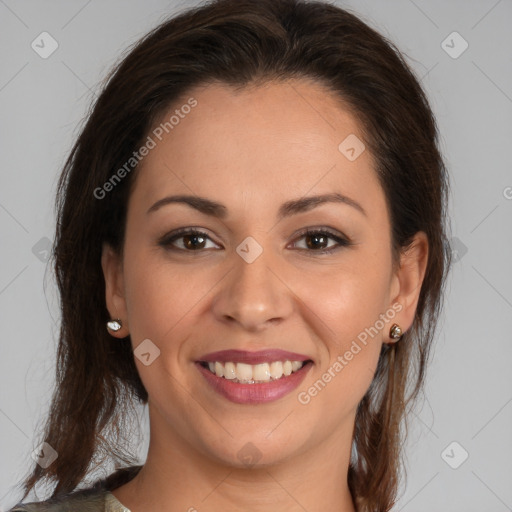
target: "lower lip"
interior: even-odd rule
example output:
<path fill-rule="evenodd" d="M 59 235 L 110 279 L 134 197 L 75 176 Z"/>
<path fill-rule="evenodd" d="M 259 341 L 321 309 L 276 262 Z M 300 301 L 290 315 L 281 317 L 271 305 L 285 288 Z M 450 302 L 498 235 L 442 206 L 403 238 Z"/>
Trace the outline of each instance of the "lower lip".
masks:
<path fill-rule="evenodd" d="M 214 390 L 232 402 L 242 404 L 256 404 L 269 402 L 277 400 L 288 394 L 300 385 L 313 363 L 310 361 L 304 365 L 301 369 L 279 379 L 263 383 L 244 384 L 232 382 L 231 380 L 218 376 L 197 362 L 196 365 L 201 373 Z"/>

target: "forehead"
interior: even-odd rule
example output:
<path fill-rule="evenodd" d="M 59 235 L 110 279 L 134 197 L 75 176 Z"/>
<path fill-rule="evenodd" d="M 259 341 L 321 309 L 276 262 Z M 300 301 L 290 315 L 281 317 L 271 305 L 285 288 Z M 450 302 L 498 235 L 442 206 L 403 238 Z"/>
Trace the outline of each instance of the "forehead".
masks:
<path fill-rule="evenodd" d="M 374 163 L 369 151 L 364 149 L 364 138 L 359 121 L 337 96 L 320 84 L 306 79 L 294 79 L 238 89 L 225 84 L 215 83 L 193 88 L 178 101 L 158 120 L 149 134 L 156 145 L 142 161 L 134 191 L 135 199 L 145 204 L 156 201 L 166 193 L 179 192 L 210 197 L 229 204 L 229 199 L 242 195 L 256 204 L 274 200 L 282 202 L 292 197 L 335 191 L 356 196 L 367 195 L 368 208 L 379 207 L 378 201 L 383 201 L 382 194 L 374 169 Z"/>

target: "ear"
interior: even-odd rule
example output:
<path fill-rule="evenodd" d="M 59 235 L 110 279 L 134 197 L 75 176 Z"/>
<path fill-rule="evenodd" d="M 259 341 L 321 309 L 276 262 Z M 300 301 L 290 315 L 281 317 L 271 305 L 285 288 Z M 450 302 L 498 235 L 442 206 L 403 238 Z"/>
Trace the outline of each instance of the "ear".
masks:
<path fill-rule="evenodd" d="M 105 283 L 106 304 L 111 319 L 120 319 L 122 325 L 121 329 L 115 332 L 108 330 L 111 335 L 118 338 L 124 338 L 129 334 L 128 323 L 128 319 L 124 289 L 124 279 L 122 263 L 122 258 L 109 244 L 103 243 L 101 262 Z"/>
<path fill-rule="evenodd" d="M 416 309 L 426 270 L 429 252 L 427 236 L 422 230 L 415 235 L 411 244 L 401 254 L 399 267 L 395 272 L 392 278 L 391 295 L 390 294 L 391 304 L 400 304 L 402 308 L 397 314 L 394 320 L 401 327 L 403 332 L 406 332 L 411 326 L 414 320 Z M 386 343 L 393 343 L 397 341 L 391 338 L 383 341 Z"/>

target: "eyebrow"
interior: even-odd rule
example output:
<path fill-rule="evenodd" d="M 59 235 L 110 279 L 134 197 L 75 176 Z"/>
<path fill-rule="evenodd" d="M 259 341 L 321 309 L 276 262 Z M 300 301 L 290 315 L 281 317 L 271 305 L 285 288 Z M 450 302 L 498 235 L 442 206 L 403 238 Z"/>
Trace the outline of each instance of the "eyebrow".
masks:
<path fill-rule="evenodd" d="M 356 201 L 344 195 L 337 193 L 330 193 L 328 194 L 304 197 L 288 201 L 282 204 L 278 212 L 278 220 L 297 214 L 305 212 L 325 203 L 340 203 L 348 205 L 356 209 L 365 216 L 368 216 L 363 207 Z M 227 210 L 226 206 L 218 202 L 202 197 L 190 195 L 175 195 L 162 198 L 155 203 L 148 209 L 147 214 L 155 211 L 166 205 L 177 203 L 185 204 L 195 209 L 204 214 L 222 219 L 225 219 L 227 215 Z"/>

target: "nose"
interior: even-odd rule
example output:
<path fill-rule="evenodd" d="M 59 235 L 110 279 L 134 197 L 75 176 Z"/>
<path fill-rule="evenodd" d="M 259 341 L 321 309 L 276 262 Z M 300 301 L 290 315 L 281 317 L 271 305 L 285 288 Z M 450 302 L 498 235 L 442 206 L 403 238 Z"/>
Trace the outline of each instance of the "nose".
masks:
<path fill-rule="evenodd" d="M 264 249 L 262 253 L 253 261 L 249 263 L 234 250 L 233 255 L 233 267 L 224 280 L 212 304 L 213 313 L 219 322 L 234 324 L 247 331 L 256 332 L 262 331 L 271 325 L 281 323 L 291 314 L 293 306 L 293 294 L 287 284 L 276 257 L 271 254 L 271 249 Z"/>

